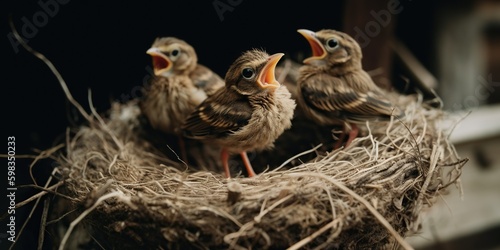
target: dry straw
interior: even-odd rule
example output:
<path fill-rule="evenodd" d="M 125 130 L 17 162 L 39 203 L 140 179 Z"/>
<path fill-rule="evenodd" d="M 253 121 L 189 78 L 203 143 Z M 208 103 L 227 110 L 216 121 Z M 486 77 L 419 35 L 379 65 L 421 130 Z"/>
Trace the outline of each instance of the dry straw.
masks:
<path fill-rule="evenodd" d="M 156 145 L 148 139 L 137 103 L 133 101 L 125 104 L 114 103 L 108 114 L 98 114 L 89 99 L 91 112 L 87 113 L 71 96 L 65 83 L 52 66 L 69 99 L 81 112 L 88 122 L 67 132 L 66 141 L 61 147 L 45 152 L 45 156 L 53 158 L 58 164 L 53 173 L 57 179 L 55 184 L 50 180 L 40 193 L 29 199 L 38 199 L 47 194 L 56 195 L 46 221 L 42 221 L 42 228 L 47 227 L 60 249 L 91 248 L 118 249 L 186 249 L 190 248 L 205 249 L 371 249 L 412 248 L 403 238 L 418 231 L 421 215 L 451 184 L 459 184 L 459 178 L 466 159 L 460 159 L 448 138 L 452 128 L 443 128 L 440 123 L 449 117 L 443 110 L 428 105 L 416 95 L 396 97 L 395 101 L 407 112 L 404 118 L 383 123 L 367 123 L 361 135 L 346 149 L 331 150 L 307 145 L 310 135 L 292 130 L 287 135 L 303 140 L 309 150 L 295 156 L 279 150 L 286 140 L 278 141 L 274 152 L 283 164 L 273 165 L 261 164 L 262 172 L 253 178 L 238 177 L 225 179 L 219 167 L 215 171 L 199 170 L 166 155 L 167 145 Z M 200 159 L 211 149 L 209 145 L 198 146 L 196 155 L 192 155 L 198 166 L 211 161 Z M 256 162 L 271 162 L 263 154 L 256 154 Z M 26 47 L 50 66 L 45 57 Z M 309 123 L 312 130 L 321 128 Z"/>

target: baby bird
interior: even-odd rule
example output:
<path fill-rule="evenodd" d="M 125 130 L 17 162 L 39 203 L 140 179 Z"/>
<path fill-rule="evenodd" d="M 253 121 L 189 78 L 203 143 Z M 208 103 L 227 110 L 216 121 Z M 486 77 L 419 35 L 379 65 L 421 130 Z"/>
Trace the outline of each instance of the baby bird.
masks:
<path fill-rule="evenodd" d="M 297 31 L 306 38 L 312 50 L 312 56 L 303 61 L 304 65 L 300 69 L 298 84 L 298 104 L 309 118 L 321 125 L 343 125 L 344 132 L 334 148 L 339 148 L 346 134 L 350 134 L 344 146 L 349 146 L 358 133 L 357 124 L 363 124 L 367 120 L 388 120 L 392 116 L 399 117 L 403 115 L 384 95 L 381 89 L 376 85 L 368 74 L 363 70 L 361 61 L 362 53 L 359 45 L 350 35 L 334 30 L 322 30 L 315 32 L 303 29 Z"/>
<path fill-rule="evenodd" d="M 151 47 L 146 53 L 152 57 L 155 77 L 154 76 L 145 90 L 143 98 L 140 105 L 142 113 L 146 116 L 150 124 L 155 129 L 170 134 L 175 134 L 179 136 L 179 144 L 182 156 L 186 160 L 186 155 L 184 143 L 181 133 L 181 126 L 189 114 L 204 100 L 224 85 L 223 79 L 206 67 L 197 63 L 198 59 L 194 48 L 183 40 L 173 37 L 156 38 Z"/>
<path fill-rule="evenodd" d="M 183 127 L 185 136 L 212 143 L 221 147 L 221 159 L 226 178 L 231 178 L 228 163 L 229 153 L 240 153 L 249 177 L 256 176 L 245 151 L 254 150 L 263 150 L 272 148 L 276 139 L 287 129 L 291 127 L 291 122 L 296 104 L 287 88 L 281 85 L 275 78 L 275 68 L 279 60 L 285 54 L 279 53 L 269 56 L 265 51 L 253 49 L 244 53 L 234 61 L 227 71 L 225 78 L 225 87 L 220 89 L 213 95 L 209 97 L 188 117 Z"/>

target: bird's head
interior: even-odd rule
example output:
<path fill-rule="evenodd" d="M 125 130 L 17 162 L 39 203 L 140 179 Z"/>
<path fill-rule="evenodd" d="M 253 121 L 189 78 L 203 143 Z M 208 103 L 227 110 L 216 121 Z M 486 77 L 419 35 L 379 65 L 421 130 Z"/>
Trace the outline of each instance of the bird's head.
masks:
<path fill-rule="evenodd" d="M 239 93 L 243 95 L 252 95 L 262 93 L 272 92 L 281 86 L 275 77 L 275 68 L 281 58 L 285 54 L 281 53 L 270 55 L 261 50 L 254 49 L 245 52 L 235 60 L 228 70 L 225 77 L 226 87 L 235 89 Z"/>
<path fill-rule="evenodd" d="M 173 37 L 156 38 L 150 49 L 145 52 L 151 56 L 153 60 L 154 74 L 157 76 L 162 76 L 166 77 L 177 74 L 186 74 L 191 71 L 194 70 L 197 64 L 197 56 L 194 48 L 183 40 Z"/>
<path fill-rule="evenodd" d="M 348 64 L 361 66 L 362 51 L 359 45 L 352 37 L 345 33 L 338 31 L 325 29 L 315 32 L 304 29 L 299 29 L 298 32 L 304 36 L 309 43 L 312 51 L 312 56 L 302 61 L 306 64 L 321 65 L 335 65 Z"/>

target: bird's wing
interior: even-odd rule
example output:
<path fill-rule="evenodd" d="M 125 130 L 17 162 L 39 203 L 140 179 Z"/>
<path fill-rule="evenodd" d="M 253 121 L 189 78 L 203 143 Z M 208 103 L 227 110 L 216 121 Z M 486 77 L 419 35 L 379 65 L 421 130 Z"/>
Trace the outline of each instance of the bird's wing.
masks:
<path fill-rule="evenodd" d="M 205 66 L 198 64 L 194 71 L 189 75 L 192 80 L 194 85 L 199 88 L 204 90 L 207 94 L 209 96 L 213 95 L 217 90 L 225 85 L 224 80 L 218 75 Z"/>
<path fill-rule="evenodd" d="M 341 78 L 339 78 L 323 74 L 310 77 L 301 84 L 301 91 L 306 103 L 311 107 L 321 112 L 328 113 L 335 113 L 340 114 L 354 120 L 364 120 L 375 117 L 390 117 L 394 112 L 391 102 L 375 91 L 367 91 L 363 93 L 354 90 L 346 85 Z"/>
<path fill-rule="evenodd" d="M 224 137 L 236 131 L 247 124 L 251 118 L 252 110 L 250 105 L 247 100 L 235 96 L 227 93 L 226 91 L 219 91 L 210 97 L 209 97 L 202 103 L 196 109 L 186 120 L 182 128 L 185 136 L 190 138 L 201 139 L 219 138 Z"/>

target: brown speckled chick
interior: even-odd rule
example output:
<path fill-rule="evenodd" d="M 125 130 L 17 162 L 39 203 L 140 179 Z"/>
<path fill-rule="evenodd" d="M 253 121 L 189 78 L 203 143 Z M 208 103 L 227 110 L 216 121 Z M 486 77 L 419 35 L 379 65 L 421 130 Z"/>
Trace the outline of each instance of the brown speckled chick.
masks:
<path fill-rule="evenodd" d="M 399 117 L 404 115 L 399 109 L 395 108 L 392 104 L 384 95 L 383 91 L 376 85 L 368 74 L 363 70 L 361 61 L 362 53 L 359 44 L 351 37 L 345 33 L 334 30 L 321 30 L 317 32 L 301 29 L 297 31 L 306 38 L 312 48 L 312 56 L 304 60 L 304 64 L 300 69 L 297 93 L 297 101 L 299 106 L 309 118 L 321 125 L 344 125 L 344 134 L 334 148 L 339 148 L 346 133 L 350 134 L 345 145 L 346 148 L 358 134 L 357 124 L 363 124 L 368 120 L 374 121 L 379 120 L 388 120 L 392 116 Z"/>
<path fill-rule="evenodd" d="M 183 127 L 185 136 L 206 141 L 222 147 L 221 158 L 226 177 L 231 177 L 228 164 L 229 153 L 240 153 L 249 177 L 256 175 L 247 157 L 246 151 L 253 150 L 263 150 L 272 148 L 275 140 L 287 129 L 291 127 L 291 122 L 296 104 L 291 98 L 290 92 L 275 79 L 275 66 L 283 55 L 279 53 L 269 56 L 266 52 L 254 49 L 243 53 L 229 68 L 225 77 L 226 86 L 205 100 L 189 117 Z"/>
<path fill-rule="evenodd" d="M 180 128 L 184 121 L 190 113 L 194 111 L 197 106 L 209 96 L 216 92 L 220 88 L 224 86 L 224 82 L 222 78 L 203 65 L 197 63 L 198 59 L 194 48 L 183 40 L 173 37 L 164 37 L 156 39 L 147 53 L 152 57 L 155 77 L 150 81 L 149 86 L 145 89 L 144 96 L 140 105 L 142 113 L 146 116 L 151 126 L 155 129 L 166 133 L 178 135 L 183 158 L 186 159 L 185 150 Z"/>

